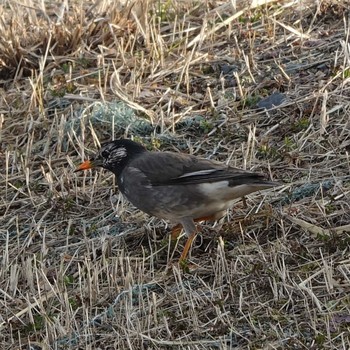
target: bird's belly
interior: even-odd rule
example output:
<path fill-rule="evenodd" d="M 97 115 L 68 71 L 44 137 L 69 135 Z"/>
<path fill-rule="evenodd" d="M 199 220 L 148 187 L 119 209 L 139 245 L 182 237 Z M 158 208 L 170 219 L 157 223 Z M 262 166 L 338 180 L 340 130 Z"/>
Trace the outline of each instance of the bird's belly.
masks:
<path fill-rule="evenodd" d="M 198 219 L 202 218 L 215 216 L 215 214 L 219 214 L 224 212 L 226 210 L 233 206 L 235 201 L 217 202 L 212 201 L 214 202 L 203 204 L 199 204 L 198 206 L 194 207 L 189 210 L 185 211 L 182 213 L 182 217 L 188 216 L 193 218 L 194 219 Z M 218 215 L 220 216 L 215 219 L 217 219 L 223 215 Z"/>
<path fill-rule="evenodd" d="M 159 207 L 161 206 L 154 207 L 153 211 L 149 214 L 160 218 L 169 220 L 173 222 L 178 222 L 181 218 L 185 217 L 189 217 L 195 220 L 205 217 L 210 217 L 215 216 L 217 219 L 221 217 L 220 213 L 233 206 L 233 205 L 236 200 L 220 202 L 215 201 L 207 202 L 199 202 L 195 203 L 195 202 L 184 204 L 181 203 L 177 204 L 173 203 L 167 206 Z"/>
<path fill-rule="evenodd" d="M 188 186 L 152 186 L 143 184 L 143 186 L 134 185 L 133 191 L 126 191 L 120 183 L 120 188 L 129 201 L 136 207 L 146 213 L 162 219 L 166 219 L 175 222 L 184 217 L 189 217 L 195 219 L 212 216 L 225 210 L 233 206 L 236 196 L 232 196 L 232 193 L 228 196 L 227 192 L 229 192 L 227 181 L 220 181 L 219 183 L 211 184 L 199 184 Z"/>

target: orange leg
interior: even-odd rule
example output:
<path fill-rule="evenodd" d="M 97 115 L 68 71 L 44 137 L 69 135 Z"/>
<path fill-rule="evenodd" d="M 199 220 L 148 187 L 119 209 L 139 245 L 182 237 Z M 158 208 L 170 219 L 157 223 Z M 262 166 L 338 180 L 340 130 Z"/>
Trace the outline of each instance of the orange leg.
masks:
<path fill-rule="evenodd" d="M 210 221 L 215 221 L 217 218 L 215 214 L 213 215 L 207 216 L 194 219 L 195 222 Z"/>
<path fill-rule="evenodd" d="M 191 233 L 187 240 L 184 248 L 180 258 L 180 262 L 186 260 L 187 257 L 190 249 L 195 238 L 200 229 L 197 225 L 197 228 L 195 232 Z M 182 226 L 183 225 L 179 224 L 172 229 L 171 236 L 173 240 L 177 239 L 182 230 Z M 194 219 L 195 222 L 210 221 L 215 221 L 217 218 L 215 214 L 211 216 L 202 217 Z"/>
<path fill-rule="evenodd" d="M 172 228 L 171 233 L 171 238 L 173 241 L 177 240 L 177 239 L 179 236 L 182 230 L 183 229 L 181 224 L 178 224 Z"/>
<path fill-rule="evenodd" d="M 195 232 L 192 233 L 188 238 L 182 253 L 179 260 L 180 262 L 186 260 L 189 251 L 195 238 L 197 234 L 196 230 Z"/>
<path fill-rule="evenodd" d="M 172 240 L 176 240 L 180 234 L 182 230 L 182 225 L 180 224 L 178 224 L 172 228 L 171 233 L 171 238 Z M 213 221 L 217 220 L 217 217 L 214 215 L 210 216 L 208 216 L 194 219 L 195 222 L 209 221 Z"/>

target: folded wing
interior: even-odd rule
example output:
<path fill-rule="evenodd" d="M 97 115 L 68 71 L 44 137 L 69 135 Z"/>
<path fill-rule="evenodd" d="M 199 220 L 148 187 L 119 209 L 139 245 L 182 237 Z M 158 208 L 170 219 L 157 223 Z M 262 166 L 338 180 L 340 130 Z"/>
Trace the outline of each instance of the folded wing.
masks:
<path fill-rule="evenodd" d="M 150 152 L 142 157 L 133 162 L 133 166 L 139 166 L 150 182 L 152 186 L 185 185 L 209 183 L 213 183 L 227 180 L 230 187 L 238 186 L 244 184 L 250 184 L 261 185 L 265 188 L 272 187 L 277 184 L 265 180 L 263 175 L 254 173 L 220 164 L 210 160 L 198 158 L 190 155 L 167 152 L 158 153 L 154 152 Z"/>

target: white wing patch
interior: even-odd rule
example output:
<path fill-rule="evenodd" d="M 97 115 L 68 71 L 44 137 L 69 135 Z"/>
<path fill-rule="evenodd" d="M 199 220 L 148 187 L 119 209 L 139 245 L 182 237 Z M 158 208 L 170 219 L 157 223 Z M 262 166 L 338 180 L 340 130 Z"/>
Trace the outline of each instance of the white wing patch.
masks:
<path fill-rule="evenodd" d="M 183 178 L 195 176 L 198 176 L 211 174 L 218 171 L 218 169 L 204 169 L 206 170 L 201 170 L 184 174 L 178 177 L 179 178 Z"/>

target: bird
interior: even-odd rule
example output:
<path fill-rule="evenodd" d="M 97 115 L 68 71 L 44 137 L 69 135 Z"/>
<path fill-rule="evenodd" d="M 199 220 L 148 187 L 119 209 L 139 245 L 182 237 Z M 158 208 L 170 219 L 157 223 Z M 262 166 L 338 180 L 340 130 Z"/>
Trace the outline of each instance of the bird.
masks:
<path fill-rule="evenodd" d="M 217 220 L 224 216 L 227 209 L 231 208 L 237 199 L 256 191 L 272 188 L 278 184 L 276 182 L 265 180 L 264 175 L 232 167 L 222 163 L 188 154 L 175 152 L 149 151 L 141 144 L 128 139 L 119 139 L 102 144 L 98 153 L 92 160 L 87 160 L 78 166 L 75 172 L 101 167 L 110 171 L 116 176 L 119 191 L 138 209 L 152 216 L 167 220 L 179 227 L 184 229 L 187 240 L 180 258 L 182 262 L 186 261 L 189 251 L 198 232 L 196 222 Z"/>

